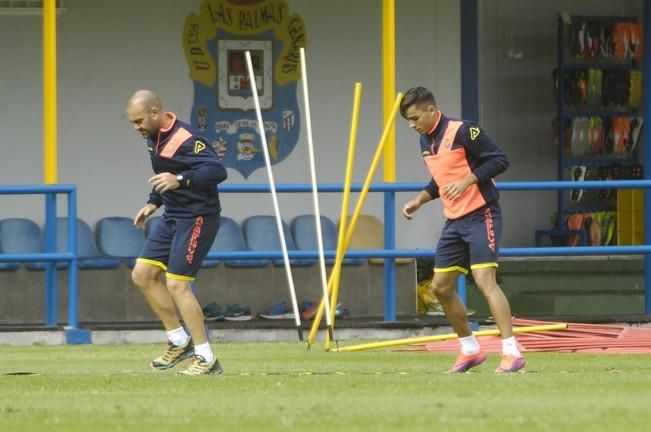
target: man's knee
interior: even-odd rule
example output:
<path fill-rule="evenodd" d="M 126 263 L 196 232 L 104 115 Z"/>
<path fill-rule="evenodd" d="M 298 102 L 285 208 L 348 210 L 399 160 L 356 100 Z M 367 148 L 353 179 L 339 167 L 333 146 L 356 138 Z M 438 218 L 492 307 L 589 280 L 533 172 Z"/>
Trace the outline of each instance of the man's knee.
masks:
<path fill-rule="evenodd" d="M 168 290 L 173 296 L 183 294 L 191 291 L 191 281 L 181 280 L 173 278 L 168 277 L 166 281 L 166 285 Z"/>
<path fill-rule="evenodd" d="M 144 288 L 148 287 L 149 285 L 158 280 L 161 271 L 158 267 L 145 263 L 137 262 L 131 273 L 132 282 L 139 287 Z"/>
<path fill-rule="evenodd" d="M 473 278 L 478 289 L 485 294 L 490 293 L 492 290 L 499 289 L 496 279 L 496 272 L 495 268 L 485 268 L 481 269 L 473 270 Z"/>
<path fill-rule="evenodd" d="M 435 276 L 431 284 L 431 288 L 435 295 L 439 298 L 445 298 L 450 296 L 454 294 L 455 290 L 455 284 L 456 278 L 444 277 L 437 277 Z"/>

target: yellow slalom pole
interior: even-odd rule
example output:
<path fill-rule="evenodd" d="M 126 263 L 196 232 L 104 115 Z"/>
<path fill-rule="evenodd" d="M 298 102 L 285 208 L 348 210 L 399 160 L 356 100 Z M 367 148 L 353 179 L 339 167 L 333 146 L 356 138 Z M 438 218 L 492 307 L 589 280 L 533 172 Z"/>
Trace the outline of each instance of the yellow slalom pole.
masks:
<path fill-rule="evenodd" d="M 356 141 L 359 118 L 359 105 L 361 98 L 361 93 L 362 87 L 361 83 L 356 83 L 354 108 L 349 139 L 349 163 L 347 166 L 346 173 L 340 218 L 340 223 L 335 261 L 331 276 L 333 280 L 332 288 L 329 293 L 331 294 L 336 291 L 339 291 L 334 288 L 339 286 L 344 254 L 346 250 L 345 244 L 345 235 L 348 227 L 347 218 L 349 205 L 350 187 L 352 180 L 352 172 L 354 164 L 354 149 L 356 145 Z M 325 300 L 330 302 L 330 324 L 334 330 L 335 311 L 332 307 L 334 303 L 336 309 L 336 301 L 333 303 L 330 298 Z M 330 346 L 330 333 L 327 333 L 325 344 L 327 350 Z"/>
<path fill-rule="evenodd" d="M 44 183 L 49 184 L 53 184 L 57 183 L 57 106 L 56 102 L 57 98 L 57 69 L 56 36 L 56 0 L 44 0 L 43 5 L 43 101 L 44 123 Z"/>
<path fill-rule="evenodd" d="M 389 133 L 394 122 L 403 97 L 402 93 L 397 94 L 390 116 L 385 125 L 385 127 L 370 167 L 359 197 L 349 225 L 348 224 L 346 234 L 342 247 L 343 251 L 347 250 L 358 219 L 360 214 L 378 165 L 383 153 L 384 148 L 386 144 Z M 338 297 L 339 285 L 332 285 L 331 304 L 336 306 Z M 340 267 L 343 260 L 343 253 L 335 263 L 335 268 Z M 331 322 L 334 329 L 334 314 L 335 310 L 331 308 L 332 318 Z M 325 348 L 329 349 L 330 345 L 330 341 L 326 338 Z"/>
<path fill-rule="evenodd" d="M 459 336 L 455 333 L 441 335 L 420 337 L 401 339 L 389 341 L 362 344 L 342 347 L 332 351 L 340 352 L 351 352 L 382 348 L 393 347 L 405 345 L 411 345 L 455 339 Z M 567 329 L 567 323 L 559 323 L 555 324 L 513 328 L 513 333 L 526 333 L 547 331 L 562 330 Z M 476 336 L 489 336 L 500 335 L 499 329 L 493 329 L 491 330 L 478 331 L 473 333 Z"/>
<path fill-rule="evenodd" d="M 403 94 L 398 92 L 390 118 L 386 125 L 378 146 L 366 179 L 362 188 L 360 196 L 355 210 L 351 219 L 350 223 L 347 227 L 346 233 L 342 246 L 338 245 L 343 251 L 347 250 L 349 244 L 360 212 L 376 170 L 392 123 L 393 123 L 397 114 Z M 308 339 L 308 346 L 312 343 L 321 320 L 325 306 L 323 298 L 316 313 L 314 320 Z M 338 287 L 334 287 L 334 280 L 332 273 L 328 283 L 328 291 L 332 293 L 331 297 L 336 306 L 337 293 Z M 338 263 L 340 268 L 344 253 L 336 257 L 334 273 Z"/>
<path fill-rule="evenodd" d="M 339 229 L 335 264 L 339 256 L 346 251 L 342 249 L 346 225 L 346 216 L 348 211 L 350 191 L 350 187 L 352 180 L 352 173 L 354 165 L 354 159 L 359 118 L 359 112 L 361 104 L 362 88 L 362 84 L 358 81 L 355 85 L 351 123 L 351 128 L 349 138 L 348 155 L 346 168 Z M 324 312 L 325 302 L 330 299 L 322 299 L 321 306 L 318 310 L 312 325 L 307 341 L 308 346 L 310 346 L 315 336 Z M 331 294 L 335 272 L 339 273 L 334 265 L 327 288 L 328 295 Z"/>

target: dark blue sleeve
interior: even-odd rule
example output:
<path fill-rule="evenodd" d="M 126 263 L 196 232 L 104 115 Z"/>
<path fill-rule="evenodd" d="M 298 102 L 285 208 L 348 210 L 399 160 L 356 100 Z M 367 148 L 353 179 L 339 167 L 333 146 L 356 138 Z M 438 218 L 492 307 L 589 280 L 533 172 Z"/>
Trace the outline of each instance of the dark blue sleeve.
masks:
<path fill-rule="evenodd" d="M 183 144 L 184 148 L 183 159 L 190 168 L 180 173 L 186 178 L 181 188 L 193 190 L 204 190 L 208 188 L 212 188 L 227 179 L 227 170 L 212 147 L 199 137 L 192 137 Z"/>
<path fill-rule="evenodd" d="M 466 149 L 469 156 L 469 162 L 472 172 L 478 179 L 480 184 L 489 181 L 505 171 L 509 166 L 509 162 L 507 156 L 487 134 L 480 128 L 476 125 L 471 123 L 465 123 L 458 131 L 460 140 Z"/>
<path fill-rule="evenodd" d="M 429 183 L 425 186 L 423 190 L 425 190 L 432 198 L 433 199 L 439 198 L 440 196 L 439 192 L 439 188 L 437 184 L 434 180 L 433 178 L 432 178 Z"/>
<path fill-rule="evenodd" d="M 163 204 L 163 200 L 160 194 L 153 189 L 149 195 L 149 199 L 147 202 L 148 204 L 152 204 L 158 207 L 162 206 Z"/>

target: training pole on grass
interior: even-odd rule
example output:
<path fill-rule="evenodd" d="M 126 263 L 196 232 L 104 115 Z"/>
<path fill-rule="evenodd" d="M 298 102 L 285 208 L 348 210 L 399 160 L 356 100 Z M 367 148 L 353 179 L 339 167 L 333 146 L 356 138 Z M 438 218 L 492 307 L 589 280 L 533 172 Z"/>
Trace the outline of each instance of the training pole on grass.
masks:
<path fill-rule="evenodd" d="M 366 197 L 379 162 L 393 122 L 397 114 L 403 94 L 398 92 L 390 117 L 387 121 L 366 179 L 362 188 L 355 211 L 347 228 L 345 237 L 343 243 L 337 246 L 344 252 L 348 247 L 362 206 Z M 343 253 L 337 255 L 334 269 L 330 279 L 328 287 L 331 292 L 331 311 L 333 310 L 332 305 L 336 305 L 338 293 L 338 287 L 334 285 L 335 273 L 340 271 L 343 258 L 345 254 Z M 313 323 L 308 339 L 309 344 L 315 337 L 325 307 L 324 302 L 321 302 Z M 326 348 L 329 348 L 329 340 L 326 338 Z"/>
<path fill-rule="evenodd" d="M 346 227 L 346 218 L 350 193 L 350 188 L 352 180 L 352 172 L 354 165 L 354 159 L 359 118 L 359 112 L 361 104 L 362 84 L 358 81 L 355 85 L 353 103 L 347 160 L 340 217 L 337 246 L 335 260 L 344 253 L 341 247 L 344 242 L 344 238 Z M 334 266 L 326 288 L 326 296 L 322 301 L 316 315 L 307 340 L 309 350 L 318 329 L 323 313 L 321 306 L 325 305 L 330 309 L 329 296 L 332 290 L 333 283 L 338 283 L 339 275 L 335 270 L 337 266 Z M 330 316 L 330 326 L 332 322 L 332 318 Z"/>
<path fill-rule="evenodd" d="M 378 166 L 385 152 L 385 148 L 394 129 L 395 119 L 399 110 L 403 95 L 402 93 L 398 93 L 397 97 L 386 121 L 379 145 L 370 167 L 355 209 L 351 218 L 350 224 L 347 228 L 347 235 L 344 244 L 342 245 L 343 251 L 338 262 L 334 263 L 337 269 L 337 275 L 335 279 L 335 283 L 332 288 L 331 301 L 331 312 L 335 308 L 338 300 L 339 288 L 339 277 L 343 260 L 344 253 L 348 248 L 357 222 Z M 325 348 L 329 350 L 331 346 L 329 339 L 326 334 Z M 333 313 L 333 328 L 335 319 Z"/>
<path fill-rule="evenodd" d="M 275 183 L 272 170 L 265 130 L 257 89 L 257 85 L 251 57 L 251 53 L 248 49 L 245 53 L 251 88 L 253 96 L 258 124 L 258 130 L 260 134 L 264 157 L 268 175 L 274 208 L 276 223 L 280 239 L 285 268 L 288 281 L 295 322 L 300 341 L 303 341 L 303 334 L 297 302 L 292 273 L 288 255 L 282 220 L 280 214 Z"/>
<path fill-rule="evenodd" d="M 323 294 L 323 298 L 326 299 L 326 322 L 328 329 L 328 334 L 330 338 L 334 339 L 334 331 L 328 302 L 327 275 L 326 270 L 321 222 L 321 216 L 318 197 L 314 150 L 309 95 L 305 48 L 301 46 L 300 52 L 302 80 L 307 137 L 309 156 L 311 182 L 318 249 L 319 257 L 319 262 Z"/>
<path fill-rule="evenodd" d="M 449 334 L 410 338 L 363 344 L 342 347 L 332 350 L 338 352 L 351 352 L 408 345 L 421 344 L 431 342 L 444 341 L 459 338 L 455 332 Z M 566 330 L 568 325 L 565 323 L 557 323 L 555 324 L 543 325 L 524 327 L 517 327 L 513 328 L 513 333 L 526 333 L 547 331 Z M 500 329 L 488 330 L 473 332 L 473 335 L 477 337 L 482 336 L 493 336 L 500 335 Z"/>

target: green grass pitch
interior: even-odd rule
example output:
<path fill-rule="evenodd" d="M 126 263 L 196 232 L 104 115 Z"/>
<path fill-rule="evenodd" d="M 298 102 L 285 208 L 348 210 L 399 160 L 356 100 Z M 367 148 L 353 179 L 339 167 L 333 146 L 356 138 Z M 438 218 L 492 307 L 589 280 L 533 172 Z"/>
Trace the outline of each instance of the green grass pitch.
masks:
<path fill-rule="evenodd" d="M 455 355 L 400 353 L 374 351 L 351 353 L 327 353 L 319 346 L 308 353 L 300 343 L 213 345 L 226 372 L 220 376 L 192 377 L 175 376 L 174 371 L 150 372 L 147 361 L 161 353 L 160 345 L 21 347 L 0 346 L 0 431 L 193 431 L 574 431 L 651 431 L 651 355 L 528 354 L 527 373 L 497 377 L 493 372 L 499 359 L 495 354 L 475 371 L 464 375 L 445 374 Z M 30 375 L 15 375 L 16 371 L 35 373 Z"/>

